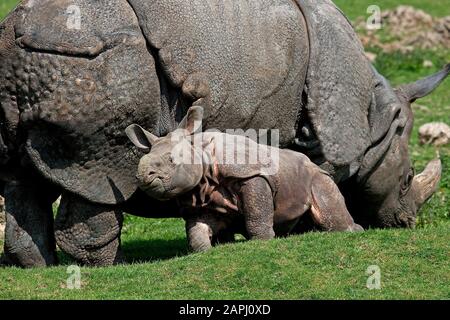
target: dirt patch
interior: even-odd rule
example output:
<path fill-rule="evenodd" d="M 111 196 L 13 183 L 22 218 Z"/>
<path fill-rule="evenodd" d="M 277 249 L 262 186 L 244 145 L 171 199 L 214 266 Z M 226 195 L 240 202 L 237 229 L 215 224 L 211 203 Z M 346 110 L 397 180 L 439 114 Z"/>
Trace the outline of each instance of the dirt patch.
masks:
<path fill-rule="evenodd" d="M 450 143 L 450 128 L 447 124 L 440 122 L 429 123 L 424 125 L 420 127 L 419 132 L 419 140 L 421 144 L 431 144 L 436 146 L 440 146 L 445 145 Z"/>
<path fill-rule="evenodd" d="M 435 18 L 421 10 L 416 9 L 410 6 L 400 6 L 392 10 L 383 11 L 381 15 L 381 29 L 377 30 L 369 30 L 366 23 L 366 18 L 358 18 L 355 23 L 361 39 L 365 47 L 373 46 L 382 48 L 386 52 L 398 51 L 407 52 L 417 49 L 446 48 L 450 48 L 450 16 L 439 18 Z"/>

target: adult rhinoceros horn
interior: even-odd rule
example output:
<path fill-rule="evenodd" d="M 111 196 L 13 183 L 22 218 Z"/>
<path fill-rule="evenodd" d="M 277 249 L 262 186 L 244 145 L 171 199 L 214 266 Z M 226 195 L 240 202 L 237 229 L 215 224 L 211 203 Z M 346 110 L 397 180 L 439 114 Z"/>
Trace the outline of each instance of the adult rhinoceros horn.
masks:
<path fill-rule="evenodd" d="M 435 159 L 428 164 L 423 172 L 415 176 L 413 180 L 413 187 L 415 191 L 415 201 L 417 206 L 419 207 L 426 201 L 431 197 L 438 187 L 441 176 L 442 169 L 442 165 L 440 159 Z"/>
<path fill-rule="evenodd" d="M 443 70 L 435 74 L 410 84 L 405 85 L 400 88 L 403 91 L 411 103 L 418 99 L 424 97 L 429 94 L 439 86 L 445 79 L 450 73 L 450 63 L 445 66 Z"/>

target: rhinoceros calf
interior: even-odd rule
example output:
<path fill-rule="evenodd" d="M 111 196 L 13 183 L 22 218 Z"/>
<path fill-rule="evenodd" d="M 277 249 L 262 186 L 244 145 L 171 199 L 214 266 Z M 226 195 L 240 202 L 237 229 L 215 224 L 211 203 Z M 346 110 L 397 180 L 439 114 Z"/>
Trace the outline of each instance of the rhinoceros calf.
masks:
<path fill-rule="evenodd" d="M 361 226 L 355 224 L 345 205 L 344 198 L 328 173 L 310 161 L 308 157 L 300 153 L 259 144 L 247 137 L 217 132 L 196 133 L 201 127 L 203 116 L 203 107 L 195 106 L 190 109 L 178 128 L 165 137 L 159 138 L 137 125 L 129 126 L 126 131 L 129 138 L 138 148 L 150 152 L 141 158 L 137 176 L 141 189 L 151 196 L 159 200 L 167 200 L 177 198 L 181 208 L 185 208 L 184 215 L 190 247 L 195 251 L 202 251 L 211 247 L 211 239 L 216 238 L 221 234 L 227 234 L 231 228 L 242 232 L 248 239 L 270 239 L 277 235 L 287 235 L 297 224 L 301 216 L 308 212 L 317 226 L 326 231 L 354 231 L 363 230 Z"/>

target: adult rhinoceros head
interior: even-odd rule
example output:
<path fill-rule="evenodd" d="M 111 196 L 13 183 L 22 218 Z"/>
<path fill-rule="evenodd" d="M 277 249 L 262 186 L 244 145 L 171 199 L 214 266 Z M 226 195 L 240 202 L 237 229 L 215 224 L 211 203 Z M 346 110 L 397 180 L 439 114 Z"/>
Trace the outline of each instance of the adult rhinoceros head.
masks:
<path fill-rule="evenodd" d="M 363 196 L 357 200 L 359 213 L 366 218 L 366 224 L 382 227 L 414 227 L 418 210 L 437 188 L 440 180 L 442 167 L 439 159 L 431 161 L 422 173 L 416 175 L 408 154 L 408 146 L 413 126 L 414 116 L 411 107 L 412 102 L 429 94 L 445 79 L 450 72 L 450 63 L 441 72 L 411 84 L 401 86 L 394 91 L 385 79 L 380 76 L 376 100 L 379 108 L 389 109 L 387 113 L 395 116 L 384 137 L 375 142 L 374 146 L 365 156 L 364 161 L 358 176 Z M 380 118 L 372 121 L 387 121 Z M 373 137 L 381 137 L 378 133 Z"/>

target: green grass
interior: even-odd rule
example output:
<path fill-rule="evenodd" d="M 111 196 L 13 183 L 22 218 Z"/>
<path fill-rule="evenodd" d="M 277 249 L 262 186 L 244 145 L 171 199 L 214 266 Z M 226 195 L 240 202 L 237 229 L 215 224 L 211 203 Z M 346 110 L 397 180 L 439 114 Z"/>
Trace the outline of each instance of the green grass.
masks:
<path fill-rule="evenodd" d="M 81 268 L 81 290 L 70 290 L 66 288 L 66 266 L 43 269 L 24 270 L 13 268 L 0 270 L 0 299 L 158 299 L 346 299 L 450 299 L 450 271 L 448 245 L 450 241 L 449 224 L 444 224 L 432 229 L 410 230 L 373 230 L 358 234 L 324 234 L 314 233 L 266 242 L 246 242 L 218 247 L 204 254 L 193 254 L 184 256 L 185 252 L 183 224 L 179 221 L 144 220 L 130 217 L 124 237 L 124 249 L 127 256 L 141 259 L 140 263 L 104 268 Z M 381 271 L 381 290 L 370 290 L 366 288 L 367 278 L 366 270 L 371 265 L 378 265 Z M 154 261 L 155 253 L 162 260 Z M 184 255 L 169 259 L 177 255 Z"/>
<path fill-rule="evenodd" d="M 18 2 L 17 0 L 1 0 L 0 5 L 0 21 L 15 7 Z"/>
<path fill-rule="evenodd" d="M 70 290 L 66 288 L 66 266 L 72 263 L 67 256 L 59 252 L 62 265 L 54 268 L 26 270 L 14 268 L 0 269 L 0 299 L 248 299 L 450 299 L 450 147 L 435 148 L 431 146 L 419 146 L 417 133 L 419 126 L 429 121 L 444 121 L 450 124 L 450 78 L 433 94 L 419 101 L 414 107 L 416 118 L 410 149 L 413 161 L 419 171 L 439 152 L 444 164 L 443 176 L 439 191 L 422 209 L 417 230 L 371 230 L 358 234 L 326 234 L 314 233 L 266 242 L 242 242 L 237 244 L 217 247 L 205 254 L 187 255 L 183 221 L 170 219 L 148 219 L 126 216 L 123 233 L 123 248 L 129 264 L 106 268 L 81 268 L 82 290 Z M 375 48 L 367 48 L 378 55 L 376 62 L 377 69 L 396 85 L 412 81 L 436 71 L 450 60 L 450 50 L 419 50 L 410 54 L 384 53 Z M 337 0 L 337 4 L 353 19 L 365 15 L 368 5 L 378 4 L 383 10 L 401 4 L 412 4 L 436 16 L 450 15 L 448 1 L 407 0 L 403 1 Z M 367 275 L 366 270 L 369 265 L 378 265 L 381 269 L 382 290 L 370 290 L 366 288 Z M 0 20 L 14 6 L 15 0 L 0 0 Z M 423 68 L 424 59 L 433 61 L 434 68 Z"/>

